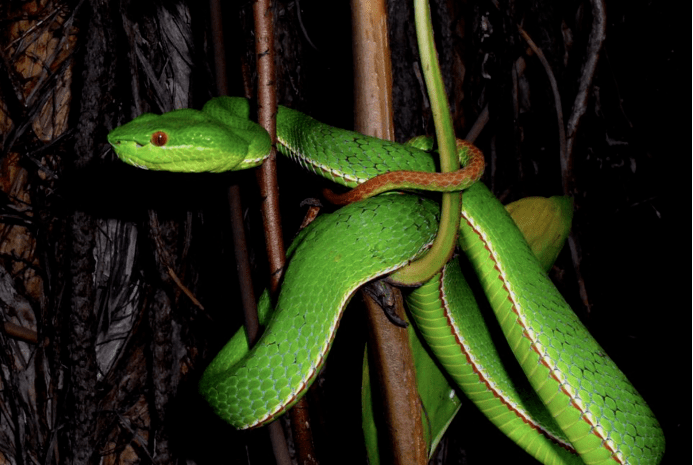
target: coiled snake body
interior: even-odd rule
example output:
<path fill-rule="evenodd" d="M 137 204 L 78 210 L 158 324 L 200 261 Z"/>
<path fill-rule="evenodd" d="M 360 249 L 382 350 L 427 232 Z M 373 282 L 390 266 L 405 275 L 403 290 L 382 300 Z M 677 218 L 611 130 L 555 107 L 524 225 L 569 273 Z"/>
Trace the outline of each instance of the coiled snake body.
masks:
<path fill-rule="evenodd" d="M 465 189 L 458 243 L 474 268 L 508 342 L 531 386 L 525 389 L 510 378 L 499 359 L 484 322 L 454 261 L 408 297 L 411 314 L 441 364 L 463 392 L 509 437 L 543 463 L 634 464 L 657 464 L 664 452 L 664 438 L 658 422 L 640 395 L 587 331 L 548 278 L 504 208 L 480 181 Z M 424 252 L 435 236 L 440 213 L 438 203 L 409 194 L 381 195 L 357 202 L 319 218 L 299 235 L 288 252 L 291 258 L 275 308 L 259 343 L 249 351 L 242 330 L 234 336 L 206 370 L 199 388 L 217 414 L 237 428 L 250 428 L 269 422 L 294 404 L 314 378 L 328 352 L 343 310 L 360 285 L 399 269 Z M 264 130 L 248 120 L 248 101 L 224 97 L 211 100 L 202 110 L 177 110 L 160 116 L 145 114 L 111 132 L 108 138 L 121 160 L 141 168 L 188 172 L 239 170 L 259 165 L 269 153 L 270 141 Z M 277 116 L 278 148 L 308 169 L 350 188 L 386 171 L 403 170 L 430 172 L 436 170 L 431 154 L 409 146 L 387 142 L 324 125 L 299 112 L 281 107 Z M 266 298 L 260 304 L 263 313 L 271 312 Z M 467 155 L 475 156 L 470 145 Z"/>

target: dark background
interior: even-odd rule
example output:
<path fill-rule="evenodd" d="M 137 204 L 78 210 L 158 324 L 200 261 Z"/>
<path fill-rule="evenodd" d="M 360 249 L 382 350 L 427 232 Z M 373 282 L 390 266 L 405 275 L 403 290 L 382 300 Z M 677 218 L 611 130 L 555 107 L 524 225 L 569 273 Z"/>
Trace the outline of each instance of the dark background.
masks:
<path fill-rule="evenodd" d="M 271 461 L 264 432 L 237 433 L 212 416 L 196 393 L 196 383 L 209 360 L 241 322 L 225 191 L 229 183 L 240 182 L 258 291 L 266 284 L 262 225 L 254 175 L 184 176 L 136 171 L 117 160 L 104 139 L 110 129 L 145 111 L 162 112 L 181 106 L 197 108 L 215 94 L 206 4 L 181 2 L 57 2 L 38 8 L 32 1 L 2 5 L 3 319 L 32 329 L 45 344 L 25 344 L 5 335 L 1 362 L 4 406 L 0 416 L 0 450 L 9 463 L 97 463 L 103 457 L 143 463 L 235 463 L 249 457 L 248 464 Z M 606 39 L 576 139 L 573 171 L 575 213 L 573 230 L 581 246 L 581 273 L 589 305 L 581 298 L 570 254 L 562 253 L 551 275 L 585 325 L 651 405 L 668 438 L 664 463 L 679 463 L 690 455 L 689 308 L 680 304 L 682 291 L 689 291 L 688 248 L 680 242 L 689 235 L 688 95 L 682 98 L 682 85 L 689 86 L 688 16 L 662 2 L 608 1 Z M 591 29 L 591 3 L 524 1 L 524 2 L 432 2 L 438 47 L 458 134 L 463 136 L 488 104 L 490 120 L 476 142 L 490 162 L 484 180 L 504 203 L 529 195 L 561 195 L 556 109 L 545 70 L 520 36 L 519 23 L 544 52 L 557 79 L 566 122 L 571 111 Z M 349 2 L 276 2 L 277 90 L 280 102 L 340 128 L 353 126 L 353 91 Z M 314 427 L 323 463 L 366 463 L 360 434 L 359 377 L 365 327 L 358 304 L 347 311 L 319 389 L 310 395 L 322 414 Z M 410 7 L 401 2 L 391 2 L 395 118 L 399 141 L 433 130 L 420 81 Z M 466 403 L 449 431 L 444 463 L 534 463 Z M 230 94 L 242 95 L 254 68 L 251 3 L 236 2 L 224 11 Z M 305 210 L 299 204 L 326 185 L 280 159 L 281 206 L 287 243 L 295 233 Z M 203 312 L 169 280 L 169 265 L 204 305 Z M 53 54 L 29 46 L 43 32 L 66 51 Z M 47 138 L 38 135 L 52 123 L 57 129 Z M 513 67 L 525 65 L 513 88 Z M 35 62 L 37 71 L 30 78 L 22 72 Z M 104 353 L 107 341 L 121 342 Z"/>

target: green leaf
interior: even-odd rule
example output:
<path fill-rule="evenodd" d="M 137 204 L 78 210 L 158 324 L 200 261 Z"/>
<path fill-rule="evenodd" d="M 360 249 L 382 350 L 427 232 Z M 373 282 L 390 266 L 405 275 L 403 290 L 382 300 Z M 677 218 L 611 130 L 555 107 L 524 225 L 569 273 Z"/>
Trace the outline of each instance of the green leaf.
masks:
<path fill-rule="evenodd" d="M 417 388 L 421 399 L 423 411 L 422 416 L 424 434 L 428 450 L 429 458 L 437 446 L 448 426 L 461 406 L 461 401 L 455 389 L 426 349 L 411 323 L 407 328 L 415 366 L 417 381 Z M 370 465 L 378 465 L 380 461 L 377 426 L 374 419 L 374 410 L 370 379 L 367 351 L 364 355 L 362 387 L 362 424 L 367 452 Z"/>
<path fill-rule="evenodd" d="M 573 203 L 571 198 L 564 196 L 555 196 L 550 198 L 540 197 L 527 197 L 509 204 L 505 207 L 525 237 L 532 250 L 541 263 L 545 271 L 549 271 L 555 261 L 569 234 L 573 215 Z"/>

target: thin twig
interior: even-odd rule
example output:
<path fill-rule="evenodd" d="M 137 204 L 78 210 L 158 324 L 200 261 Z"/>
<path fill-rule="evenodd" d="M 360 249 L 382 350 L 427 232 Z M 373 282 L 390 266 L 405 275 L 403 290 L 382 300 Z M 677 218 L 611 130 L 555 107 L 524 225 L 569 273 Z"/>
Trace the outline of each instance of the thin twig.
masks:
<path fill-rule="evenodd" d="M 588 98 L 599 57 L 602 46 L 606 36 L 606 12 L 603 0 L 592 0 L 592 27 L 589 38 L 588 43 L 587 57 L 583 65 L 578 89 L 573 106 L 572 112 L 568 120 L 567 129 L 567 154 L 566 169 L 572 168 L 572 154 L 576 135 L 580 120 L 586 111 Z"/>
<path fill-rule="evenodd" d="M 157 252 L 162 268 L 166 269 L 168 275 L 171 279 L 179 288 L 191 301 L 195 305 L 201 310 L 204 310 L 204 306 L 200 302 L 189 289 L 185 286 L 180 278 L 176 274 L 171 265 L 173 261 L 162 241 L 161 236 L 157 213 L 152 210 L 148 211 L 150 227 Z"/>
<path fill-rule="evenodd" d="M 204 310 L 204 306 L 200 302 L 194 295 L 182 282 L 178 277 L 174 271 L 170 266 L 166 265 L 167 271 L 169 276 L 176 284 L 181 290 L 191 301 L 195 305 L 201 310 Z"/>
<path fill-rule="evenodd" d="M 532 50 L 537 56 L 542 64 L 549 80 L 554 97 L 554 102 L 556 110 L 557 119 L 559 134 L 559 151 L 562 167 L 566 157 L 567 152 L 566 145 L 566 140 L 561 98 L 556 79 L 549 63 L 542 51 L 533 41 L 528 34 L 524 31 L 522 27 L 518 25 L 519 32 Z"/>
<path fill-rule="evenodd" d="M 588 57 L 584 66 L 579 88 L 572 114 L 569 121 L 569 138 L 567 139 L 563 119 L 562 106 L 556 80 L 550 66 L 543 53 L 522 28 L 518 26 L 521 35 L 539 58 L 544 67 L 550 82 L 554 96 L 559 129 L 560 160 L 562 185 L 564 194 L 572 197 L 575 193 L 573 175 L 573 159 L 572 154 L 577 126 L 580 118 L 585 112 L 587 99 L 600 49 L 604 38 L 605 18 L 602 0 L 595 0 L 593 4 L 593 29 L 590 36 Z M 571 233 L 568 238 L 568 245 L 581 299 L 588 313 L 591 307 L 581 270 L 581 247 L 575 234 Z"/>
<path fill-rule="evenodd" d="M 487 103 L 477 118 L 471 129 L 470 129 L 465 138 L 465 140 L 471 143 L 474 143 L 489 120 L 489 109 Z"/>
<path fill-rule="evenodd" d="M 606 35 L 606 12 L 604 0 L 592 0 L 592 26 L 588 43 L 587 57 L 583 66 L 578 91 L 576 95 L 572 111 L 568 121 L 567 132 L 567 143 L 566 158 L 562 164 L 564 193 L 571 196 L 574 191 L 572 172 L 573 160 L 573 152 L 579 123 L 587 108 L 587 102 L 600 52 Z M 582 255 L 580 244 L 575 234 L 571 234 L 568 238 L 568 243 L 579 287 L 580 298 L 589 314 L 591 306 L 585 284 L 582 276 L 580 263 Z"/>
<path fill-rule="evenodd" d="M 275 81 L 275 62 L 273 20 L 273 14 L 269 0 L 258 0 L 253 6 L 258 78 L 258 121 L 269 133 L 273 147 L 276 143 L 276 117 L 277 107 Z M 270 269 L 269 291 L 272 295 L 276 295 L 279 289 L 286 259 L 279 205 L 279 192 L 276 168 L 276 152 L 273 148 L 269 157 L 263 164 L 258 173 L 260 192 L 262 199 L 262 210 L 267 252 Z M 307 402 L 304 395 L 290 411 L 291 420 L 298 461 L 300 465 L 317 463 Z M 275 457 L 279 463 L 290 462 L 285 442 L 280 423 L 275 421 L 269 425 Z"/>
<path fill-rule="evenodd" d="M 228 187 L 228 196 L 235 261 L 243 311 L 244 321 L 249 347 L 253 347 L 259 336 L 259 325 L 256 302 L 244 225 L 240 188 L 236 183 Z M 216 87 L 219 95 L 228 95 L 228 88 L 226 70 L 226 61 L 224 45 L 224 38 L 220 0 L 210 0 L 210 16 L 213 41 Z"/>

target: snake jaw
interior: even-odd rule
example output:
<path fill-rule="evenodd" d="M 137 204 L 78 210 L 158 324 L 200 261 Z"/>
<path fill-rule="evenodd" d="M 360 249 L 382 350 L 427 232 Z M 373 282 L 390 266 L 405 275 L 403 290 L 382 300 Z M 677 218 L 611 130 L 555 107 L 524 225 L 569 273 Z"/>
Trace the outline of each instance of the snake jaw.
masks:
<path fill-rule="evenodd" d="M 122 158 L 120 159 L 130 165 L 140 169 L 148 170 L 150 169 L 146 166 L 138 163 L 134 160 L 129 158 Z"/>
<path fill-rule="evenodd" d="M 120 139 L 116 139 L 109 133 L 108 140 L 112 146 L 116 154 L 123 162 L 141 169 L 149 169 L 149 167 L 136 161 L 130 154 L 133 151 L 143 147 L 143 145 L 135 141 L 128 141 Z"/>

